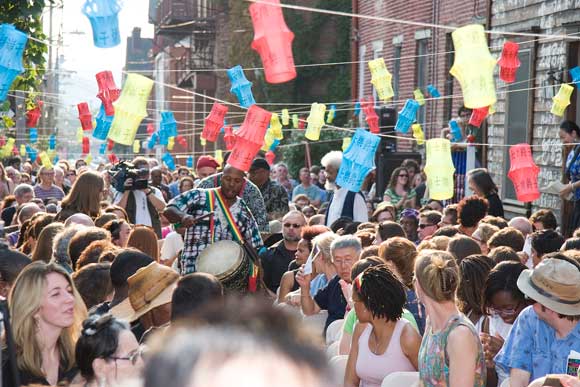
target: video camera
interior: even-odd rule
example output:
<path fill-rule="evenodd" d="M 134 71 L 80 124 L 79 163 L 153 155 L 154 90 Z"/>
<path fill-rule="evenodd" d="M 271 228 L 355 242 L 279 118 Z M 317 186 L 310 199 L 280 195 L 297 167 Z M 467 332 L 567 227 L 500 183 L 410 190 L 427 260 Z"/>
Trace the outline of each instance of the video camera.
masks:
<path fill-rule="evenodd" d="M 114 189 L 119 192 L 123 192 L 127 189 L 132 190 L 140 190 L 148 187 L 148 169 L 145 168 L 141 169 L 136 168 L 133 164 L 127 161 L 121 161 L 108 171 L 111 176 L 111 184 Z M 133 180 L 133 184 L 129 187 L 125 187 L 125 181 L 130 178 Z"/>

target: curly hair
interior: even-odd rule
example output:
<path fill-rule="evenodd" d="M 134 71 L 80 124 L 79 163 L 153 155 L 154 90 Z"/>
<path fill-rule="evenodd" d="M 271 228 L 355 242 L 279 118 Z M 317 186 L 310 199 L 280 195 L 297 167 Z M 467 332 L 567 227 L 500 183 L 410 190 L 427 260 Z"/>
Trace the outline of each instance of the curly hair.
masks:
<path fill-rule="evenodd" d="M 398 278 L 390 271 L 386 265 L 381 265 L 368 268 L 354 280 L 353 291 L 371 313 L 374 318 L 383 318 L 389 321 L 396 321 L 401 318 L 406 300 L 406 294 L 404 286 Z"/>
<path fill-rule="evenodd" d="M 479 222 L 482 219 L 487 215 L 489 204 L 487 200 L 478 197 L 474 195 L 467 197 L 463 198 L 459 203 L 457 208 L 458 214 L 458 220 L 459 224 L 465 227 L 475 227 Z"/>
<path fill-rule="evenodd" d="M 525 237 L 520 231 L 515 228 L 511 227 L 507 227 L 498 231 L 491 236 L 487 242 L 490 249 L 501 246 L 506 246 L 511 247 L 515 251 L 522 251 L 525 243 Z"/>
<path fill-rule="evenodd" d="M 313 245 L 312 244 L 312 240 L 317 236 L 326 232 L 330 231 L 328 227 L 320 225 L 315 225 L 317 226 L 306 226 L 302 228 L 301 237 L 301 239 L 305 240 L 307 243 L 309 250 L 312 250 Z"/>

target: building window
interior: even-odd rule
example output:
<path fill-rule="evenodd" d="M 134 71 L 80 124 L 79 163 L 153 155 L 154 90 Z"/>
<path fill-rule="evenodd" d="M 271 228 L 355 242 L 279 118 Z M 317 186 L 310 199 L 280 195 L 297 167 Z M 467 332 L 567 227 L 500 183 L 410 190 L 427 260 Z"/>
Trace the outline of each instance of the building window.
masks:
<path fill-rule="evenodd" d="M 399 44 L 394 46 L 393 64 L 392 66 L 393 76 L 392 78 L 394 95 L 394 99 L 396 102 L 399 98 L 400 74 L 401 55 L 402 51 L 402 45 Z"/>
<path fill-rule="evenodd" d="M 531 62 L 531 49 L 520 49 L 519 53 L 519 57 L 521 64 L 516 74 L 516 78 L 515 82 L 509 85 L 506 95 L 506 106 L 504 138 L 505 144 L 511 144 L 528 143 L 529 127 L 529 114 L 530 82 L 532 78 L 530 62 Z M 508 199 L 517 200 L 513 184 L 508 179 L 507 175 L 510 167 L 508 162 L 504 162 L 504 179 L 502 183 L 504 193 L 503 198 Z M 505 146 L 504 160 L 509 160 L 509 148 Z"/>
<path fill-rule="evenodd" d="M 418 39 L 417 42 L 417 52 L 415 60 L 415 67 L 416 71 L 415 78 L 415 87 L 419 89 L 423 92 L 425 92 L 427 84 L 428 71 L 428 57 L 426 56 L 428 52 L 428 39 Z M 417 122 L 424 126 L 425 122 L 425 107 L 424 105 L 420 107 L 417 116 Z"/>
<path fill-rule="evenodd" d="M 445 64 L 446 72 L 444 90 L 444 96 L 453 96 L 454 81 L 454 77 L 449 73 L 449 71 L 453 65 L 454 59 L 454 46 L 452 38 L 451 33 L 446 34 L 445 57 Z M 445 121 L 451 120 L 453 116 L 453 98 L 444 98 L 444 117 Z"/>

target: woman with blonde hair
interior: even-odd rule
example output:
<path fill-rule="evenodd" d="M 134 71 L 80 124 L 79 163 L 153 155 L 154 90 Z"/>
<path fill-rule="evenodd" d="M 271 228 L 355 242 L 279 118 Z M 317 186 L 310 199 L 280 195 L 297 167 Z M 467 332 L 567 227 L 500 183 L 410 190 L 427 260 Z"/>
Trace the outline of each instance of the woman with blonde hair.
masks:
<path fill-rule="evenodd" d="M 61 382 L 71 380 L 75 373 L 75 345 L 87 314 L 85 306 L 71 279 L 65 270 L 56 264 L 47 264 L 43 262 L 33 262 L 20 273 L 11 290 L 8 301 L 10 309 L 14 340 L 16 351 L 16 363 L 22 385 L 36 384 L 47 385 L 56 385 Z M 6 361 L 3 367 L 3 382 L 5 386 L 11 385 L 11 363 Z"/>
<path fill-rule="evenodd" d="M 419 374 L 422 386 L 427 387 L 443 386 L 484 387 L 486 383 L 486 368 L 482 345 L 479 336 L 470 320 L 461 313 L 457 307 L 455 294 L 459 283 L 459 270 L 455 258 L 448 252 L 429 250 L 425 250 L 420 252 L 415 262 L 415 289 L 418 298 L 425 307 L 427 316 L 427 323 L 419 354 Z"/>
<path fill-rule="evenodd" d="M 159 261 L 159 247 L 157 237 L 152 227 L 141 225 L 135 225 L 129 235 L 129 238 L 127 242 L 127 247 L 131 247 L 135 248 L 151 257 L 151 258 L 157 262 Z"/>
<path fill-rule="evenodd" d="M 55 219 L 57 221 L 63 222 L 75 213 L 83 213 L 95 219 L 101 214 L 100 202 L 101 202 L 105 186 L 101 175 L 91 171 L 87 171 L 78 176 L 71 188 L 69 193 L 62 201 L 62 209 L 57 215 Z"/>
<path fill-rule="evenodd" d="M 33 251 L 32 256 L 32 261 L 42 261 L 47 263 L 51 260 L 53 253 L 53 243 L 55 238 L 57 234 L 64 230 L 64 227 L 62 223 L 56 222 L 57 223 L 52 223 L 44 227 L 38 236 L 38 240 Z"/>

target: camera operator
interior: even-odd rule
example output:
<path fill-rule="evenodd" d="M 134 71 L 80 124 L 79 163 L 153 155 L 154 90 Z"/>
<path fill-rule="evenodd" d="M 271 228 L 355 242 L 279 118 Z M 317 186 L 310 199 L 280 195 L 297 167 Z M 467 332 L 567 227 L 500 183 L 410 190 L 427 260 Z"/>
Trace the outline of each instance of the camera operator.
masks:
<path fill-rule="evenodd" d="M 139 224 L 149 226 L 153 228 L 159 239 L 161 239 L 161 224 L 159 215 L 165 208 L 166 203 L 160 190 L 154 187 L 150 186 L 140 189 L 132 189 L 136 181 L 149 181 L 149 165 L 147 160 L 143 157 L 137 157 L 132 162 L 135 168 L 140 170 L 140 174 L 137 179 L 127 178 L 124 184 L 124 192 L 117 192 L 114 198 L 114 204 L 115 204 L 125 209 L 129 217 L 129 222 L 133 224 Z"/>

